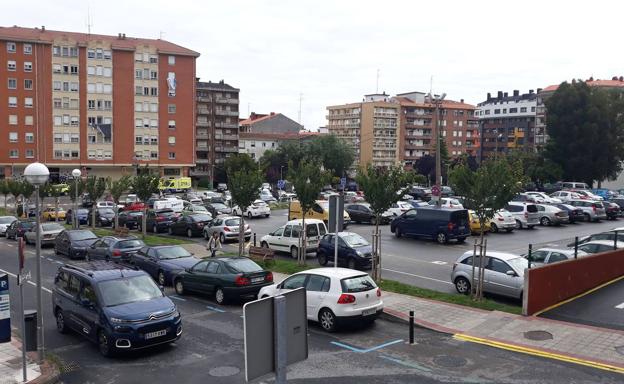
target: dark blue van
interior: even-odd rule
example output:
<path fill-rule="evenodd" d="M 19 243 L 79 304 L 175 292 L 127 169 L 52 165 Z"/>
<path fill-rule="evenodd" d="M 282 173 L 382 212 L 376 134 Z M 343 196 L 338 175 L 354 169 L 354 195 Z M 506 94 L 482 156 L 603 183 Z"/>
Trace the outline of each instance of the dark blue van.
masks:
<path fill-rule="evenodd" d="M 391 223 L 390 227 L 391 231 L 396 237 L 407 236 L 430 238 L 442 244 L 454 239 L 462 243 L 470 234 L 468 211 L 464 209 L 454 209 L 440 208 L 429 206 L 424 206 L 411 209 L 394 219 Z"/>
<path fill-rule="evenodd" d="M 123 265 L 104 262 L 85 262 L 72 265 L 65 265 L 60 267 L 55 278 L 55 284 L 52 295 L 53 312 L 55 316 L 57 329 L 61 334 L 71 330 L 98 344 L 100 353 L 105 356 L 110 356 L 120 351 L 135 350 L 175 341 L 180 338 L 182 331 L 181 316 L 175 305 L 161 290 L 147 273 Z"/>

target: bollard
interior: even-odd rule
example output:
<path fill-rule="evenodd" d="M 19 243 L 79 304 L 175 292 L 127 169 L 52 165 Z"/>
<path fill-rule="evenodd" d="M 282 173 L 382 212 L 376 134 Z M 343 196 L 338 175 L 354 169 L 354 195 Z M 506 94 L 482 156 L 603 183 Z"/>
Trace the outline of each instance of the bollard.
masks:
<path fill-rule="evenodd" d="M 256 234 L 254 231 L 253 238 L 253 244 L 255 248 L 256 246 Z"/>
<path fill-rule="evenodd" d="M 617 229 L 615 232 L 614 241 L 614 250 L 618 249 L 617 248 L 618 233 Z"/>
<path fill-rule="evenodd" d="M 409 341 L 410 345 L 414 344 L 414 312 L 415 311 L 411 310 L 409 312 Z"/>
<path fill-rule="evenodd" d="M 529 244 L 527 260 L 528 260 L 528 269 L 532 268 L 531 267 L 532 253 L 532 244 Z"/>
<path fill-rule="evenodd" d="M 578 251 L 578 236 L 575 237 L 574 254 L 574 258 L 577 259 Z"/>

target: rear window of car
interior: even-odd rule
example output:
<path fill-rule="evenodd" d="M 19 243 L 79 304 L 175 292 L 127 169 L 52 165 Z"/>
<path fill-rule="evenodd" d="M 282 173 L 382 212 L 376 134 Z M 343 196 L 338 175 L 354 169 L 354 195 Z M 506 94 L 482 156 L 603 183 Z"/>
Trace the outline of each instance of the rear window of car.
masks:
<path fill-rule="evenodd" d="M 51 223 L 49 224 L 42 224 L 42 230 L 45 231 L 49 231 L 60 230 L 65 229 L 60 225 L 55 223 Z"/>
<path fill-rule="evenodd" d="M 341 284 L 343 293 L 354 293 L 367 291 L 372 290 L 376 288 L 376 284 L 369 275 L 355 276 L 357 277 L 346 278 L 341 280 Z"/>
<path fill-rule="evenodd" d="M 240 219 L 238 218 L 234 218 L 236 219 L 228 219 L 224 222 L 226 226 L 239 226 L 240 224 Z"/>
<path fill-rule="evenodd" d="M 253 272 L 264 271 L 261 267 L 253 261 L 248 259 L 234 259 L 227 262 L 228 267 L 235 272 Z"/>
<path fill-rule="evenodd" d="M 597 208 L 601 209 L 605 207 L 604 206 L 602 203 L 598 202 L 597 203 L 593 203 L 593 205 Z"/>
<path fill-rule="evenodd" d="M 126 249 L 131 248 L 142 247 L 146 245 L 141 240 L 135 239 L 131 239 L 133 240 L 125 240 L 121 241 L 116 244 L 115 248 L 120 249 Z"/>
<path fill-rule="evenodd" d="M 306 224 L 307 232 L 307 236 L 319 236 L 317 224 L 309 224 L 307 226 Z"/>
<path fill-rule="evenodd" d="M 189 217 L 193 218 L 191 219 L 197 222 L 200 221 L 209 221 L 211 220 L 211 216 L 202 214 L 199 214 L 195 215 Z"/>
<path fill-rule="evenodd" d="M 527 208 L 527 212 L 531 213 L 535 213 L 539 211 L 538 210 L 536 206 L 534 205 L 527 205 L 526 208 Z"/>

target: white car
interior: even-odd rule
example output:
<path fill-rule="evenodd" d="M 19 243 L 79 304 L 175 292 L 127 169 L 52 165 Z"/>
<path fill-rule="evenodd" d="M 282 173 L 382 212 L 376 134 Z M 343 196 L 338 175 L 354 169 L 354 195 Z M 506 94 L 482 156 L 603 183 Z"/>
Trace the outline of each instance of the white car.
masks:
<path fill-rule="evenodd" d="M 110 208 L 114 210 L 117 206 L 116 205 L 113 201 L 98 201 L 96 204 L 96 208 Z"/>
<path fill-rule="evenodd" d="M 256 217 L 270 217 L 270 207 L 262 200 L 258 199 L 253 202 L 246 210 L 244 214 L 249 218 Z M 232 208 L 233 215 L 241 216 L 242 212 L 239 206 L 236 206 Z"/>
<path fill-rule="evenodd" d="M 505 209 L 501 209 L 495 213 L 493 218 L 491 219 L 490 224 L 491 231 L 494 233 L 504 230 L 509 233 L 513 231 L 516 227 L 516 222 L 514 216 L 510 212 Z"/>
<path fill-rule="evenodd" d="M 0 216 L 0 236 L 5 236 L 7 228 L 15 221 L 19 219 L 13 216 Z"/>
<path fill-rule="evenodd" d="M 551 194 L 550 197 L 558 199 L 564 203 L 566 203 L 572 200 L 582 199 L 581 198 L 581 196 L 577 193 L 569 191 L 565 191 L 561 190 L 563 191 L 558 191 Z"/>
<path fill-rule="evenodd" d="M 401 215 L 409 210 L 413 208 L 413 205 L 407 202 L 403 201 L 399 201 L 395 203 L 385 212 L 384 211 L 384 215 L 390 214 L 395 217 L 397 217 Z"/>
<path fill-rule="evenodd" d="M 528 191 L 530 192 L 526 192 L 527 195 L 532 196 L 537 203 L 558 204 L 562 203 L 561 199 L 549 196 L 546 194 L 542 192 L 532 191 Z"/>
<path fill-rule="evenodd" d="M 292 275 L 280 283 L 264 287 L 259 291 L 258 298 L 270 297 L 302 287 L 306 289 L 307 303 L 306 314 L 308 320 L 317 321 L 325 331 L 333 332 L 337 326 L 348 321 L 367 322 L 373 322 L 383 310 L 383 301 L 381 297 L 381 291 L 369 275 L 359 271 L 343 268 L 318 268 L 304 271 Z"/>
<path fill-rule="evenodd" d="M 287 252 L 291 254 L 292 258 L 297 258 L 301 240 L 302 219 L 288 221 L 288 222 L 274 231 L 264 236 L 260 240 L 260 246 L 271 249 L 275 251 Z M 323 221 L 316 219 L 306 219 L 306 226 L 307 230 L 306 237 L 307 244 L 306 249 L 306 253 L 315 252 L 317 248 L 321 237 L 327 233 L 327 229 Z"/>
<path fill-rule="evenodd" d="M 440 199 L 442 208 L 463 209 L 464 209 L 463 205 L 462 204 L 459 200 L 452 198 L 445 198 L 441 197 Z M 427 203 L 432 206 L 436 205 L 435 201 L 431 200 Z"/>

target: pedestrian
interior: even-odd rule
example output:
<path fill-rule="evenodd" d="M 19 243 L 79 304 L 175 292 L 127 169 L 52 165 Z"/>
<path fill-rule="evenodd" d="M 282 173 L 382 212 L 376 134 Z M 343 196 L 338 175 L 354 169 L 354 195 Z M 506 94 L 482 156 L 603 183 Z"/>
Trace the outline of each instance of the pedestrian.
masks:
<path fill-rule="evenodd" d="M 222 246 L 219 238 L 219 234 L 217 232 L 213 232 L 211 237 L 209 238 L 206 249 L 211 252 L 210 257 L 215 257 L 215 256 L 217 249 L 222 249 Z"/>

